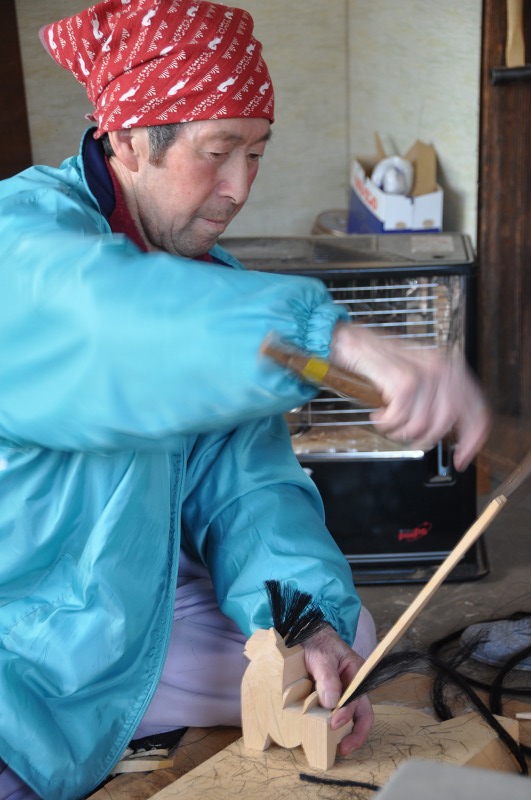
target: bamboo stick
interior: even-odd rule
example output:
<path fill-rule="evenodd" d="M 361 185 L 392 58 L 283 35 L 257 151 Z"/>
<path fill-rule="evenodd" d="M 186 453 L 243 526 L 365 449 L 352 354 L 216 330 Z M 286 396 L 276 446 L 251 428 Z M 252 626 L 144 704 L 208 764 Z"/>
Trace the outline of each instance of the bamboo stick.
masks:
<path fill-rule="evenodd" d="M 531 451 L 500 487 L 497 494 L 490 502 L 442 563 L 428 582 L 364 663 L 342 695 L 337 705 L 336 710 L 344 704 L 378 663 L 398 642 L 447 576 L 473 544 L 477 541 L 504 506 L 508 498 L 531 474 Z"/>

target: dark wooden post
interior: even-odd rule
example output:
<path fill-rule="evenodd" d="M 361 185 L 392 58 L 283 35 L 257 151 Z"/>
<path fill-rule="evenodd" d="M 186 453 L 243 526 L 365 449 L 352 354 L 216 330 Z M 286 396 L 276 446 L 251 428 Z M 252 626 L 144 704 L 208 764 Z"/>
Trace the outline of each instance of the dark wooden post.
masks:
<path fill-rule="evenodd" d="M 478 226 L 480 372 L 495 414 L 495 425 L 485 453 L 494 468 L 506 473 L 531 447 L 531 8 L 525 3 L 524 29 L 529 67 L 519 79 L 492 83 L 492 70 L 505 66 L 506 4 L 497 0 L 484 0 L 483 11 Z"/>
<path fill-rule="evenodd" d="M 15 0 L 2 0 L 2 23 L 0 27 L 0 52 L 2 53 L 3 73 L 0 83 L 0 179 L 5 178 L 29 166 L 32 162 L 30 139 L 18 32 L 15 5 Z"/>

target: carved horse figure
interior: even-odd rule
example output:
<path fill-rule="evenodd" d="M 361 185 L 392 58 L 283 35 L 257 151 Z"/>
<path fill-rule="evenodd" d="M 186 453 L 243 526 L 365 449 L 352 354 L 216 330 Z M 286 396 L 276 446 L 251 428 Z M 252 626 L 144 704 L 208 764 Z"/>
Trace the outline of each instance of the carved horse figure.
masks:
<path fill-rule="evenodd" d="M 288 648 L 280 635 L 274 628 L 257 630 L 246 642 L 245 654 L 250 661 L 242 681 L 242 724 L 244 745 L 249 749 L 265 751 L 272 741 L 283 747 L 293 748 L 301 744 L 310 767 L 325 770 L 334 765 L 337 745 L 352 729 L 352 722 L 334 731 L 330 727 L 330 720 L 333 712 L 319 706 L 317 695 L 305 666 L 304 653 L 301 644 Z"/>

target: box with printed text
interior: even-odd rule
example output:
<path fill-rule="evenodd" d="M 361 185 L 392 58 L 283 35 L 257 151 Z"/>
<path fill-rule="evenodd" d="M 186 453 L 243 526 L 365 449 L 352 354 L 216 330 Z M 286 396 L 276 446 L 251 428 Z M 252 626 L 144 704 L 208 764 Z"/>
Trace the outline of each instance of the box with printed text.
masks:
<path fill-rule="evenodd" d="M 347 228 L 347 233 L 377 233 L 418 231 L 427 232 L 438 232 L 442 231 L 443 205 L 443 191 L 436 181 L 436 155 L 433 147 L 418 140 L 404 157 L 413 164 L 414 176 L 413 187 L 409 196 L 384 192 L 370 177 L 375 166 L 385 155 L 382 150 L 373 160 L 354 157 L 351 170 L 349 210 Z"/>

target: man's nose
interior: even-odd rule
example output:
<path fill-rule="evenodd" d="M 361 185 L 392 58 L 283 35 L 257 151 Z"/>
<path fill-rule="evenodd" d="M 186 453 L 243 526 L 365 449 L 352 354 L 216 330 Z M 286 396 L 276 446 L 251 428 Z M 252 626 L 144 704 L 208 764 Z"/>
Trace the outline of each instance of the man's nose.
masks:
<path fill-rule="evenodd" d="M 247 200 L 252 182 L 252 178 L 250 174 L 250 167 L 247 162 L 247 159 L 235 159 L 230 163 L 226 164 L 222 174 L 219 186 L 219 190 L 223 197 L 228 197 L 237 205 L 242 205 Z"/>

